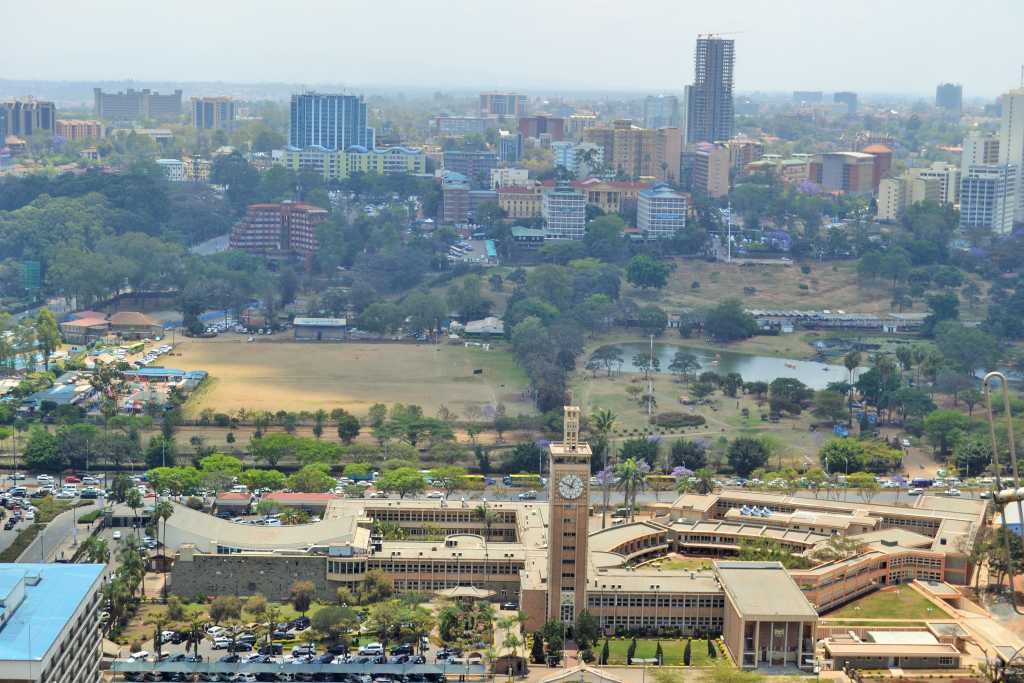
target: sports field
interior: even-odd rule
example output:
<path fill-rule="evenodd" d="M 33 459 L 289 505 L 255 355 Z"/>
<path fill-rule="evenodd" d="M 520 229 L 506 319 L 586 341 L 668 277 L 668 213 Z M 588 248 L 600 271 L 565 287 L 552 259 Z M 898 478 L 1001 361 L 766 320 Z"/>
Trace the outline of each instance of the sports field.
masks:
<path fill-rule="evenodd" d="M 532 411 L 532 404 L 521 394 L 528 383 L 508 352 L 443 345 L 381 344 L 307 344 L 282 341 L 246 343 L 241 336 L 227 335 L 211 340 L 188 340 L 179 343 L 165 364 L 187 370 L 202 369 L 210 373 L 210 381 L 187 402 L 187 414 L 192 417 L 207 406 L 218 412 L 232 412 L 240 409 L 273 411 L 311 411 L 341 407 L 362 417 L 373 403 L 419 404 L 432 417 L 442 404 L 463 418 L 469 405 L 484 410 L 501 402 L 509 415 Z"/>

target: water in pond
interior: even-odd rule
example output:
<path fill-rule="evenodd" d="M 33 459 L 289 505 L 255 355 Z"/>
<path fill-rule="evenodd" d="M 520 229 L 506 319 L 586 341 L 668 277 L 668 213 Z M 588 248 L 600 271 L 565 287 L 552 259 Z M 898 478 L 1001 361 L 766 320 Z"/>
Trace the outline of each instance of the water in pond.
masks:
<path fill-rule="evenodd" d="M 798 379 L 813 389 L 824 389 L 828 383 L 848 380 L 848 372 L 844 366 L 811 361 L 743 354 L 726 351 L 715 352 L 711 350 L 656 343 L 653 350 L 660 363 L 660 372 L 666 374 L 677 350 L 683 348 L 696 356 L 701 368 L 697 373 L 710 370 L 722 375 L 734 372 L 739 373 L 745 381 L 763 381 L 769 383 L 779 377 L 790 377 Z M 639 372 L 631 360 L 637 354 L 648 354 L 650 350 L 649 344 L 639 343 L 616 344 L 621 351 L 624 361 L 621 370 L 627 372 Z"/>

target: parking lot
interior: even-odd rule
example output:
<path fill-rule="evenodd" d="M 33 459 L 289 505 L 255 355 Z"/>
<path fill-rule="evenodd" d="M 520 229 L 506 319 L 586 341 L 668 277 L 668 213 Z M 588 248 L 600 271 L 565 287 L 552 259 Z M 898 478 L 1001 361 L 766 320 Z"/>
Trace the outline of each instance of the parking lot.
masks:
<path fill-rule="evenodd" d="M 273 642 L 269 644 L 243 628 L 234 631 L 213 625 L 204 633 L 198 633 L 198 646 L 192 646 L 187 632 L 164 631 L 161 637 L 165 641 L 159 658 L 151 651 L 139 651 L 126 658 L 115 661 L 112 670 L 122 672 L 126 680 L 274 681 L 344 681 L 348 683 L 426 683 L 442 680 L 446 673 L 463 676 L 483 673 L 483 661 L 477 653 L 463 658 L 458 650 L 440 649 L 430 654 L 425 646 L 423 652 L 417 652 L 425 643 L 395 645 L 386 651 L 380 643 L 367 643 L 350 649 L 340 644 L 326 648 L 296 641 L 309 626 L 308 618 L 299 617 L 292 621 L 277 624 Z M 284 645 L 278 638 L 294 644 Z"/>

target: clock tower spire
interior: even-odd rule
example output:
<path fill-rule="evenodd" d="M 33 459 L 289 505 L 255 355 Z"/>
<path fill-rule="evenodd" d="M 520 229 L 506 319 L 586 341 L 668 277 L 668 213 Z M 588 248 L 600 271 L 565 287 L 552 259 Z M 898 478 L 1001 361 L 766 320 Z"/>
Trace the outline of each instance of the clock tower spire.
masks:
<path fill-rule="evenodd" d="M 579 442 L 580 408 L 576 406 L 564 406 L 563 441 L 550 443 L 548 539 L 548 603 L 547 618 L 573 623 L 578 615 L 586 606 L 590 493 L 589 487 L 591 450 L 588 444 Z"/>

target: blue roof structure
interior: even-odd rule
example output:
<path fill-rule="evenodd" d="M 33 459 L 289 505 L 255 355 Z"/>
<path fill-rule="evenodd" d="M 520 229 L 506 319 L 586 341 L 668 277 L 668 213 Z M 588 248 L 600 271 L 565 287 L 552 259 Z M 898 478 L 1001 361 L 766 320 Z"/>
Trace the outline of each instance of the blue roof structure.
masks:
<path fill-rule="evenodd" d="M 143 367 L 137 370 L 124 371 L 123 375 L 131 377 L 137 377 L 184 378 L 186 374 L 185 370 L 170 368 Z"/>
<path fill-rule="evenodd" d="M 495 244 L 493 240 L 485 240 L 485 246 L 486 256 L 492 259 L 497 258 L 497 254 Z"/>
<path fill-rule="evenodd" d="M 104 571 L 105 566 L 100 564 L 28 564 L 6 563 L 0 565 L 0 660 L 41 660 L 53 645 L 58 636 Z"/>

